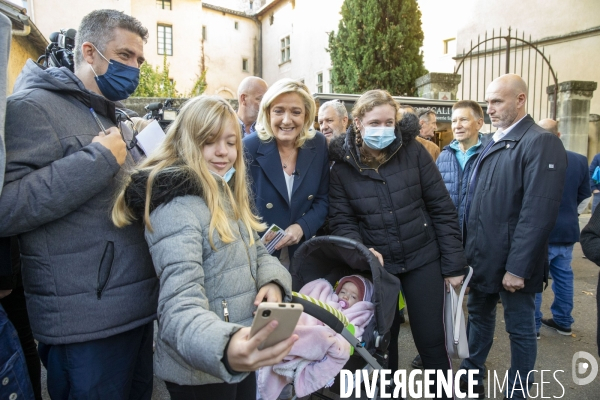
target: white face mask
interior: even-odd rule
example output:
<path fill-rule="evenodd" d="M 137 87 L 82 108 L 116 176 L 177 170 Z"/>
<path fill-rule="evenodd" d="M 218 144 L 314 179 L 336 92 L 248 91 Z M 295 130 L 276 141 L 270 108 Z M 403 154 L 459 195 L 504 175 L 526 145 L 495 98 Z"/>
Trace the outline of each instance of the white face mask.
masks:
<path fill-rule="evenodd" d="M 211 170 L 209 170 L 214 176 L 219 177 L 219 178 L 225 180 L 226 182 L 230 182 L 229 181 L 235 172 L 236 171 L 234 167 L 232 167 L 222 176 L 215 172 Z"/>
<path fill-rule="evenodd" d="M 394 141 L 395 137 L 395 127 L 365 127 L 364 132 L 362 135 L 365 143 L 369 148 L 377 150 L 381 150 L 387 147 Z"/>
<path fill-rule="evenodd" d="M 236 171 L 234 167 L 233 166 L 224 174 L 223 178 L 226 182 L 230 182 L 229 181 L 235 172 Z"/>

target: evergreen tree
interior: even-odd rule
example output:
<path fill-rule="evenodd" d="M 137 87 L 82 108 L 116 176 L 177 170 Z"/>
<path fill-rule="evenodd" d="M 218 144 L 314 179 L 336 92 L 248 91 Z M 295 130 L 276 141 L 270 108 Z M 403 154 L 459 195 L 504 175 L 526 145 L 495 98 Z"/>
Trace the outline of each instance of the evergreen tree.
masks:
<path fill-rule="evenodd" d="M 423 56 L 420 50 L 424 37 L 421 27 L 421 13 L 415 0 L 345 0 L 341 9 L 342 16 L 337 33 L 331 32 L 329 36 L 329 46 L 327 50 L 331 53 L 332 69 L 332 78 L 335 91 L 341 93 L 360 93 L 372 89 L 385 89 L 393 95 L 413 95 L 416 91 L 414 80 L 428 72 L 423 66 Z"/>

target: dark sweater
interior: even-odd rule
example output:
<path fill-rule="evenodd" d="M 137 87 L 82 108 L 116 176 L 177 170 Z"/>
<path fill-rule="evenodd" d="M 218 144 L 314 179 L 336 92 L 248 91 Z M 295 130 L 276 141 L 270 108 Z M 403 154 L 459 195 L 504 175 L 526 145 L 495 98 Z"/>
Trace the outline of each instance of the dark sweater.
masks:
<path fill-rule="evenodd" d="M 582 229 L 580 240 L 583 252 L 588 259 L 600 266 L 600 206 L 595 211 L 587 225 Z M 596 296 L 597 308 L 597 343 L 599 354 L 600 356 L 600 296 Z M 597 289 L 597 293 L 600 288 L 600 274 Z"/>

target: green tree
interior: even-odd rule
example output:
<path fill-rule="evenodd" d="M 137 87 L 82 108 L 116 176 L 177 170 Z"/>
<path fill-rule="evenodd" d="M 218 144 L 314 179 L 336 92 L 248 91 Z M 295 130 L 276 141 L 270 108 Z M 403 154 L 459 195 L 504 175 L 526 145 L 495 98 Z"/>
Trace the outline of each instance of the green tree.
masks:
<path fill-rule="evenodd" d="M 331 53 L 333 84 L 335 92 L 348 93 L 360 93 L 372 89 L 385 89 L 393 95 L 413 95 L 416 91 L 414 82 L 419 77 L 427 73 L 423 63 L 423 55 L 420 49 L 422 45 L 424 36 L 421 27 L 421 14 L 416 0 L 345 0 L 341 9 L 342 16 L 337 33 L 333 32 L 329 33 L 329 46 L 327 50 Z"/>
<path fill-rule="evenodd" d="M 207 69 L 206 69 L 201 72 L 201 73 L 197 78 L 193 87 L 190 93 L 187 97 L 193 97 L 201 95 L 206 89 L 207 85 L 206 78 Z"/>
<path fill-rule="evenodd" d="M 169 65 L 165 54 L 163 61 L 162 71 L 158 67 L 154 67 L 148 63 L 143 63 L 140 69 L 140 81 L 136 91 L 131 95 L 134 97 L 158 97 L 173 98 L 178 96 L 175 86 L 175 81 L 170 80 L 169 75 Z"/>

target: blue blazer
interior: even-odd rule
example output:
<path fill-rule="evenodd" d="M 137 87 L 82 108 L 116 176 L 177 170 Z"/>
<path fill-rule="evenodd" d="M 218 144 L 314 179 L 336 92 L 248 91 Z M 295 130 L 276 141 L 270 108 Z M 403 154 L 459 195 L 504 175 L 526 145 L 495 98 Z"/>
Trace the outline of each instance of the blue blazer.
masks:
<path fill-rule="evenodd" d="M 251 188 L 258 214 L 268 226 L 275 224 L 284 229 L 295 223 L 299 224 L 305 234 L 299 244 L 289 247 L 289 255 L 291 260 L 296 249 L 303 241 L 316 235 L 317 230 L 323 225 L 328 213 L 329 167 L 327 142 L 323 134 L 318 131 L 314 138 L 308 141 L 299 149 L 290 204 L 281 161 L 275 139 L 268 142 L 261 141 L 255 133 L 247 136 L 243 139 L 246 161 L 251 181 Z"/>

